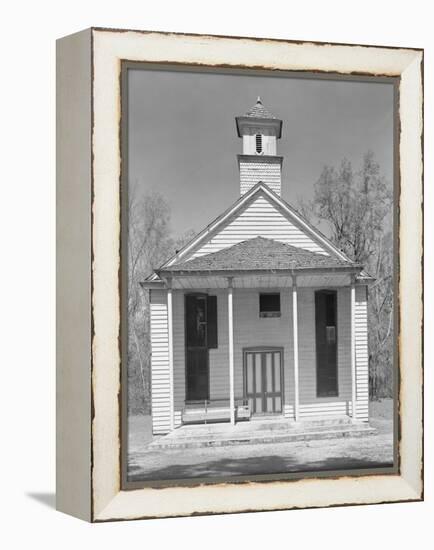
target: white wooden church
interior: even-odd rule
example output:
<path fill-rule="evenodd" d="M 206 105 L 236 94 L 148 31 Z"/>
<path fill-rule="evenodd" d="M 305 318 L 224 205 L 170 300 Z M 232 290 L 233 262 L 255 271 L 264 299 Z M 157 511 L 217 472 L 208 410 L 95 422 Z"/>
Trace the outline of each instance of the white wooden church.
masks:
<path fill-rule="evenodd" d="M 282 132 L 282 121 L 271 114 L 258 98 L 257 102 L 245 115 L 236 117 L 237 132 L 242 141 L 242 154 L 238 155 L 240 182 L 240 198 L 149 277 L 143 284 L 150 292 L 152 404 L 153 434 L 166 434 L 186 423 L 251 422 L 258 418 L 284 417 L 295 422 L 346 416 L 359 423 L 368 423 L 368 367 L 367 286 L 372 280 L 363 270 L 363 266 L 355 263 L 281 198 L 282 156 L 277 155 L 277 144 Z"/>

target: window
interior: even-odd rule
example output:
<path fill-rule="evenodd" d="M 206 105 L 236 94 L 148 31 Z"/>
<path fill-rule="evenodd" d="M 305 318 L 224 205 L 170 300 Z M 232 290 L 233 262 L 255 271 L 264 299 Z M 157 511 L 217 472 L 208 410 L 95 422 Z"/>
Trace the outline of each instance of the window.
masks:
<path fill-rule="evenodd" d="M 261 154 L 262 152 L 262 135 L 260 134 L 256 134 L 256 152 L 257 154 Z"/>
<path fill-rule="evenodd" d="M 259 316 L 264 318 L 279 317 L 281 316 L 280 301 L 280 293 L 265 293 L 259 295 Z"/>

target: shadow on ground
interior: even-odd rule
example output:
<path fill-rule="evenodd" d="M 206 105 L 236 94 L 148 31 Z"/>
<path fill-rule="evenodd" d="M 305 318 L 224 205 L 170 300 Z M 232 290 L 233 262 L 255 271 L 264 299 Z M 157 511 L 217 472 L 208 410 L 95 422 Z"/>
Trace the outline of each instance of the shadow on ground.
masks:
<path fill-rule="evenodd" d="M 151 417 L 129 417 L 128 460 L 128 481 L 150 481 L 252 475 L 321 472 L 327 471 L 384 468 L 393 467 L 393 402 L 390 398 L 371 403 L 370 424 L 377 429 L 377 434 L 351 439 L 344 438 L 306 443 L 273 444 L 225 447 L 210 449 L 192 449 L 181 451 L 155 451 L 149 449 L 149 444 L 152 440 L 152 426 Z"/>
<path fill-rule="evenodd" d="M 137 465 L 130 465 L 128 477 L 129 481 L 160 480 L 169 480 L 187 478 L 195 478 L 221 476 L 228 476 L 272 474 L 282 474 L 302 472 L 360 469 L 384 467 L 391 467 L 393 463 L 383 463 L 365 459 L 352 459 L 347 457 L 337 456 L 318 461 L 314 461 L 301 465 L 299 460 L 275 455 L 244 458 L 230 459 L 223 459 L 195 464 L 174 464 L 143 474 L 143 469 Z"/>

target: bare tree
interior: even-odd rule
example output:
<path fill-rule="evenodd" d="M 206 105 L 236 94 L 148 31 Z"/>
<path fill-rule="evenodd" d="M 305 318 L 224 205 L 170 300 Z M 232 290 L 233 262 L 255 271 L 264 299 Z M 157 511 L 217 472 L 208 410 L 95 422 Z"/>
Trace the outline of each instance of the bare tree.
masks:
<path fill-rule="evenodd" d="M 128 287 L 128 406 L 130 413 L 150 413 L 150 367 L 149 316 L 149 293 L 143 290 L 140 284 L 151 273 L 153 269 L 159 266 L 188 240 L 194 235 L 194 231 L 189 231 L 183 236 L 175 240 L 171 237 L 170 216 L 170 209 L 167 202 L 160 193 L 153 192 L 146 194 L 141 194 L 137 183 L 133 183 L 129 188 L 128 207 L 128 265 L 127 269 Z"/>
<path fill-rule="evenodd" d="M 344 158 L 339 167 L 325 166 L 315 186 L 314 199 L 310 202 L 301 202 L 300 207 L 303 215 L 312 221 L 325 224 L 332 241 L 354 261 L 362 263 L 375 280 L 369 290 L 370 294 L 368 313 L 370 357 L 370 387 L 371 397 L 392 396 L 393 315 L 393 285 L 392 276 L 393 266 L 392 243 L 392 194 L 386 180 L 381 174 L 379 165 L 371 150 L 364 155 L 360 170 L 355 172 L 350 162 Z"/>

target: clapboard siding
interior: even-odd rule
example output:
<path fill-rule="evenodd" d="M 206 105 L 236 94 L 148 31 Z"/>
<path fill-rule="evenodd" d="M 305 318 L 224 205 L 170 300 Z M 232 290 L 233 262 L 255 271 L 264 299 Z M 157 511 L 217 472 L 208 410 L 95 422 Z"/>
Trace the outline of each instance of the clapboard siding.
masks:
<path fill-rule="evenodd" d="M 181 424 L 181 417 L 185 402 L 185 344 L 184 297 L 184 291 L 173 291 L 173 339 L 174 383 L 174 402 L 175 428 Z"/>
<path fill-rule="evenodd" d="M 260 290 L 254 290 L 234 290 L 234 330 L 235 386 L 236 394 L 243 395 L 243 348 L 262 346 L 266 347 L 270 346 L 283 347 L 284 371 L 284 404 L 292 402 L 291 389 L 293 385 L 293 369 L 288 367 L 293 364 L 292 358 L 293 354 L 292 341 L 292 326 L 290 289 L 281 291 L 281 318 L 259 318 L 259 296 Z M 269 292 L 270 288 L 263 291 Z"/>
<path fill-rule="evenodd" d="M 167 306 L 167 290 L 152 290 L 150 292 L 151 356 L 151 401 L 153 434 L 163 434 L 170 431 L 170 389 L 169 366 L 168 339 Z"/>
<path fill-rule="evenodd" d="M 231 221 L 192 254 L 192 258 L 215 252 L 222 249 L 259 236 L 272 239 L 315 252 L 328 255 L 326 249 L 316 242 L 287 218 L 264 196 L 259 196 Z"/>
<path fill-rule="evenodd" d="M 227 290 L 211 291 L 210 293 L 217 295 L 217 316 L 218 338 L 218 347 L 214 349 L 209 349 L 210 399 L 229 399 L 229 370 L 228 325 Z M 238 398 L 243 394 L 239 394 L 235 391 Z"/>
<path fill-rule="evenodd" d="M 367 286 L 356 287 L 355 320 L 356 356 L 356 393 L 357 397 L 356 406 L 356 415 L 358 420 L 369 421 L 369 365 L 368 342 L 368 322 L 367 299 Z"/>

